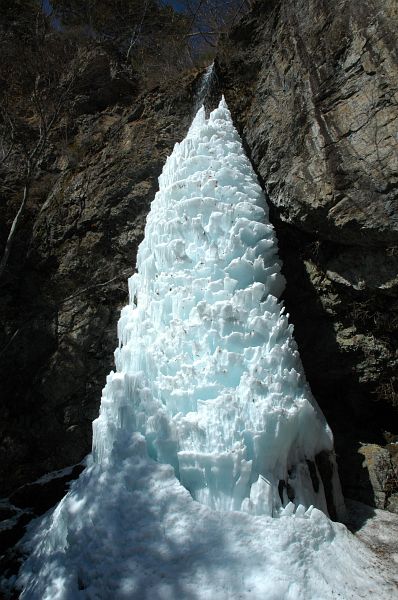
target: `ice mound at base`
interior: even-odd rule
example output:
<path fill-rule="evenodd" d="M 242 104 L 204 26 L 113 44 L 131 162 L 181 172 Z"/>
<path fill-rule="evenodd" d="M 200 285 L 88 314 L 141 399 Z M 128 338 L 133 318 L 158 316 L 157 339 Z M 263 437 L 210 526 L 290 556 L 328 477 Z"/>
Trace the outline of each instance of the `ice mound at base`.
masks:
<path fill-rule="evenodd" d="M 330 522 L 316 456 L 323 452 L 332 459 L 332 435 L 306 384 L 291 328 L 277 299 L 283 286 L 273 229 L 268 222 L 265 201 L 223 101 L 207 121 L 200 110 L 184 142 L 176 146 L 163 171 L 137 259 L 138 272 L 129 280 L 131 304 L 123 309 L 119 325 L 120 346 L 116 352 L 117 373 L 110 373 L 103 394 L 99 418 L 94 423 L 93 453 L 87 458 L 87 467 L 57 507 L 30 525 L 23 547 L 27 555 L 16 582 L 23 600 L 127 599 L 136 600 L 314 600 L 373 598 L 392 600 L 395 592 L 383 577 L 377 560 L 341 524 Z M 334 506 L 341 509 L 341 498 L 336 474 L 330 478 Z"/>
<path fill-rule="evenodd" d="M 129 281 L 131 303 L 123 309 L 119 325 L 120 346 L 116 353 L 117 372 L 109 375 L 102 399 L 100 416 L 94 423 L 94 456 L 98 462 L 109 461 L 114 443 L 122 431 L 138 431 L 145 436 L 150 457 L 174 467 L 176 475 L 195 499 L 215 509 L 242 510 L 256 514 L 275 515 L 292 500 L 296 506 L 315 506 L 327 513 L 324 489 L 315 460 L 317 453 L 333 450 L 332 435 L 307 386 L 287 315 L 277 299 L 284 287 L 273 227 L 269 222 L 265 198 L 243 149 L 226 104 L 223 100 L 207 121 L 203 107 L 198 113 L 184 141 L 176 145 L 159 179 L 159 188 L 148 215 L 144 238 L 137 255 L 137 272 Z M 338 478 L 334 476 L 334 504 L 341 508 Z"/>
<path fill-rule="evenodd" d="M 140 434 L 135 434 L 116 444 L 117 458 L 99 466 L 89 457 L 89 465 L 60 504 L 31 527 L 24 547 L 31 554 L 21 569 L 19 584 L 23 589 L 21 600 L 338 600 L 393 600 L 398 598 L 396 591 L 387 581 L 380 561 L 349 533 L 343 525 L 331 522 L 319 509 L 291 512 L 277 519 L 267 516 L 254 516 L 243 512 L 217 511 L 194 501 L 188 491 L 180 485 L 171 466 L 156 463 L 147 456 L 145 440 Z"/>

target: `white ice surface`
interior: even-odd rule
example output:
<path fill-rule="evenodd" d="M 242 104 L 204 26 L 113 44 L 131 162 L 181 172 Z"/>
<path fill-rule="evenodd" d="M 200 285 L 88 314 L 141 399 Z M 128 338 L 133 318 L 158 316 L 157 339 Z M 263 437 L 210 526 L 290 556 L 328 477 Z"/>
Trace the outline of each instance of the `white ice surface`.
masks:
<path fill-rule="evenodd" d="M 176 146 L 163 171 L 137 259 L 138 273 L 129 281 L 131 304 L 123 309 L 119 325 L 120 346 L 116 353 L 117 372 L 108 375 L 99 417 L 94 423 L 93 451 L 87 467 L 58 506 L 32 525 L 24 541 L 29 556 L 21 568 L 18 582 L 23 600 L 123 599 L 142 600 L 312 600 L 374 598 L 391 600 L 396 592 L 378 573 L 378 559 L 341 525 L 332 522 L 312 504 L 326 511 L 324 491 L 313 459 L 319 451 L 333 452 L 332 435 L 306 383 L 291 328 L 277 299 L 283 286 L 273 229 L 268 222 L 265 201 L 223 101 L 207 122 L 200 110 L 184 142 Z M 336 474 L 334 500 L 338 508 L 341 501 Z"/>
<path fill-rule="evenodd" d="M 278 298 L 284 286 L 273 227 L 269 223 L 266 201 L 223 100 L 206 121 L 203 108 L 199 111 L 184 141 L 176 145 L 159 178 L 159 188 L 148 215 L 144 238 L 137 255 L 137 272 L 129 281 L 131 303 L 123 309 L 118 328 L 120 344 L 115 356 L 117 372 L 109 374 L 103 394 L 99 419 L 94 422 L 93 454 L 98 462 L 107 462 L 121 430 L 140 431 L 147 440 L 149 454 L 157 460 L 174 466 L 177 476 L 197 500 L 213 508 L 274 515 L 294 497 L 294 505 L 315 506 L 327 512 L 323 486 L 314 459 L 321 450 L 330 452 L 333 447 L 331 432 L 307 385 L 288 319 Z M 339 488 L 335 485 L 335 504 L 340 505 Z"/>
<path fill-rule="evenodd" d="M 381 574 L 388 580 L 394 582 L 397 590 L 396 595 L 398 595 L 398 514 L 370 507 L 357 501 L 347 499 L 347 522 L 349 527 L 354 531 L 356 536 L 377 555 L 381 562 Z"/>
<path fill-rule="evenodd" d="M 194 501 L 176 479 L 170 466 L 158 464 L 147 458 L 144 439 L 136 433 L 131 443 L 120 448 L 119 462 L 102 466 L 91 464 L 55 510 L 44 518 L 30 535 L 29 545 L 34 550 L 22 570 L 19 582 L 26 588 L 20 599 L 44 600 L 105 599 L 164 600 L 310 600 L 375 598 L 392 600 L 397 597 L 395 588 L 378 574 L 379 566 L 377 559 L 340 524 L 332 523 L 321 511 L 314 509 L 307 515 L 276 518 L 249 515 L 242 512 L 218 512 Z"/>

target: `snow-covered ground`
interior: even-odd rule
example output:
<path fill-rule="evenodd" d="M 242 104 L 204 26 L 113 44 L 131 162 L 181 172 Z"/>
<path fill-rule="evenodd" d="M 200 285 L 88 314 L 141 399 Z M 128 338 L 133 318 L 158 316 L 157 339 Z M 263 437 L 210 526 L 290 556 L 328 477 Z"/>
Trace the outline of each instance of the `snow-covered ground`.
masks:
<path fill-rule="evenodd" d="M 380 573 L 386 580 L 394 583 L 396 587 L 394 598 L 398 595 L 398 514 L 394 514 L 387 511 L 370 507 L 360 502 L 348 499 L 346 499 L 347 514 L 346 519 L 346 523 L 350 530 L 354 532 L 357 539 L 364 543 L 375 555 L 375 559 L 380 566 Z"/>
<path fill-rule="evenodd" d="M 390 582 L 382 561 L 343 526 L 332 522 L 319 510 L 313 509 L 310 515 L 280 517 L 254 516 L 241 512 L 219 512 L 192 500 L 191 496 L 176 480 L 172 467 L 156 463 L 147 457 L 144 439 L 137 433 L 128 448 L 124 448 L 125 458 L 104 468 L 94 464 L 85 471 L 59 506 L 36 525 L 36 533 L 30 535 L 31 556 L 24 566 L 20 580 L 25 588 L 22 599 L 44 600 L 85 598 L 151 600 L 261 600 L 312 600 L 373 598 L 391 600 L 398 597 L 397 588 Z"/>
<path fill-rule="evenodd" d="M 161 175 L 137 259 L 138 272 L 129 281 L 131 303 L 121 313 L 115 373 L 109 374 L 103 394 L 99 418 L 94 423 L 93 453 L 88 458 L 87 467 L 57 507 L 32 524 L 23 544 L 28 555 L 17 581 L 23 600 L 125 599 L 138 600 L 312 600 L 375 598 L 380 600 L 398 598 L 396 587 L 375 552 L 342 525 L 329 520 L 324 489 L 315 458 L 321 450 L 329 455 L 333 469 L 333 436 L 306 382 L 288 318 L 277 299 L 284 286 L 273 228 L 269 223 L 265 200 L 233 124 L 224 100 L 208 120 L 200 109 L 185 140 L 175 148 Z M 337 474 L 334 470 L 332 502 L 339 514 L 344 512 Z"/>

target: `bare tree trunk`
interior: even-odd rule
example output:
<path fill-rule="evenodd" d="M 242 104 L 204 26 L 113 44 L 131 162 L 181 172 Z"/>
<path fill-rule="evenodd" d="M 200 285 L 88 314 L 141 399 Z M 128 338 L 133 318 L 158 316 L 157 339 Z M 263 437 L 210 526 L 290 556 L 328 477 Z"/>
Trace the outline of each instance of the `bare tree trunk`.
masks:
<path fill-rule="evenodd" d="M 21 203 L 17 213 L 12 223 L 0 263 L 0 279 L 1 279 L 7 266 L 10 254 L 14 240 L 17 230 L 19 222 L 22 216 L 28 199 L 30 187 L 30 180 L 28 179 L 24 186 L 23 190 L 23 194 Z"/>
<path fill-rule="evenodd" d="M 45 114 L 43 102 L 38 93 L 38 88 L 40 81 L 40 74 L 36 77 L 35 86 L 32 93 L 32 102 L 36 108 L 39 119 L 39 137 L 34 147 L 30 152 L 24 147 L 23 151 L 26 161 L 25 182 L 23 190 L 22 200 L 17 213 L 12 223 L 0 263 L 0 281 L 7 266 L 14 239 L 28 199 L 31 185 L 33 179 L 36 171 L 39 159 L 42 155 L 51 131 L 54 127 L 61 113 L 76 77 L 76 73 L 73 73 L 67 86 L 62 92 L 56 104 L 52 115 L 48 116 Z M 14 127 L 11 119 L 8 119 L 12 128 Z"/>
<path fill-rule="evenodd" d="M 143 10 L 140 23 L 135 27 L 131 37 L 129 47 L 126 54 L 126 60 L 128 60 L 133 47 L 137 41 L 141 33 L 143 25 L 146 15 L 148 8 L 148 4 L 149 4 L 148 0 L 146 0 L 144 4 Z"/>

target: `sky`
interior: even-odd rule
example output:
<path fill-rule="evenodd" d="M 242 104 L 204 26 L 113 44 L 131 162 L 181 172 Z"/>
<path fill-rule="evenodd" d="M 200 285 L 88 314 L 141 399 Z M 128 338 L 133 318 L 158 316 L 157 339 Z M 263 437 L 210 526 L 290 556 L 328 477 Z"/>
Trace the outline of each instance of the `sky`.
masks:
<path fill-rule="evenodd" d="M 164 0 L 165 4 L 167 4 L 171 5 L 174 9 L 178 10 L 182 10 L 183 8 L 183 3 L 179 0 Z M 46 13 L 49 13 L 51 4 L 50 5 L 50 0 L 43 0 L 43 6 Z"/>
<path fill-rule="evenodd" d="M 178 10 L 182 10 L 183 6 L 183 4 L 177 0 L 165 0 L 167 4 L 169 4 L 174 7 L 174 8 Z"/>

